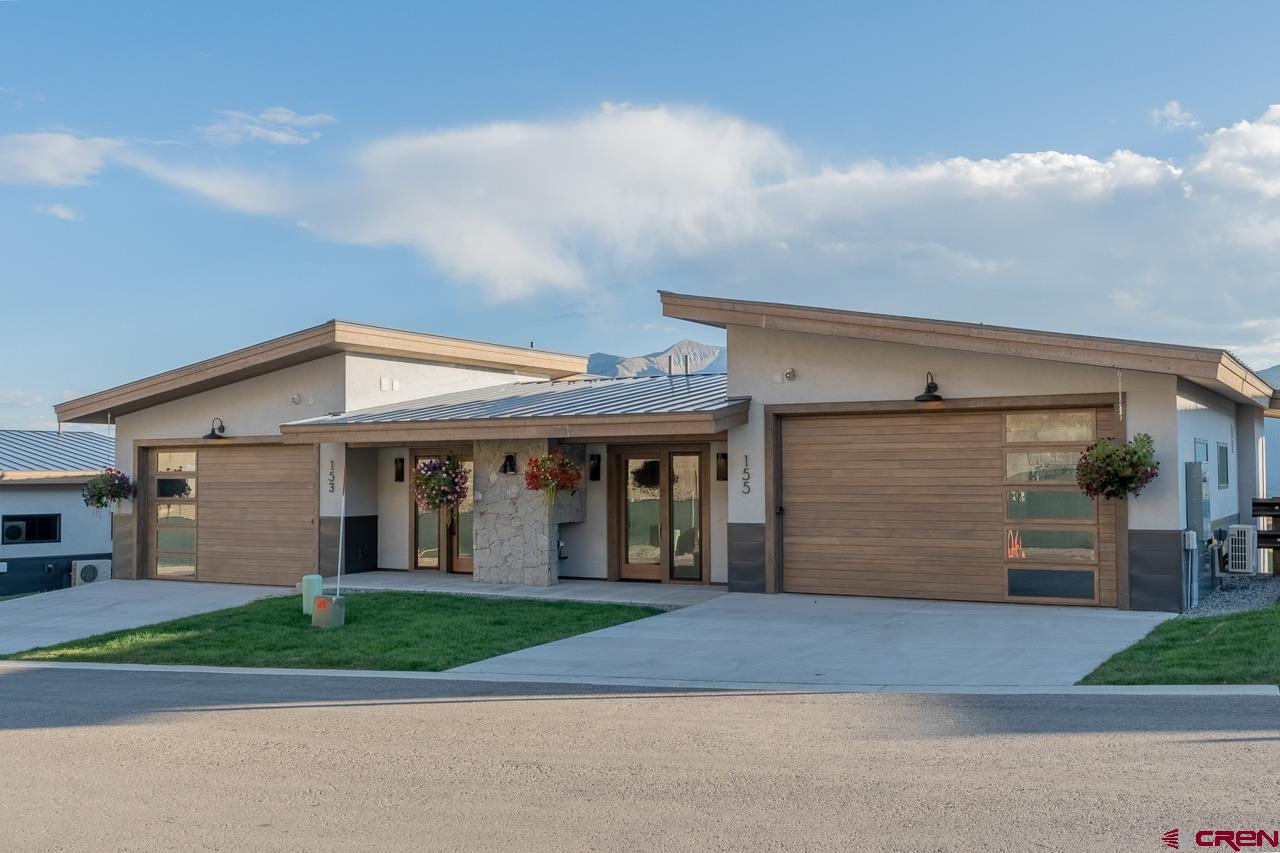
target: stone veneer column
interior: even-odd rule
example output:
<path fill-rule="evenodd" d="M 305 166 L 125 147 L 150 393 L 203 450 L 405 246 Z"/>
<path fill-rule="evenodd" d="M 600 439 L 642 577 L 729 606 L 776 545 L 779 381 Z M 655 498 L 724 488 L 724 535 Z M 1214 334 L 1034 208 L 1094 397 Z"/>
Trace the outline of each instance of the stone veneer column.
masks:
<path fill-rule="evenodd" d="M 585 510 L 585 492 L 559 498 L 553 508 L 547 506 L 542 493 L 525 488 L 523 472 L 529 458 L 542 455 L 555 448 L 554 442 L 544 439 L 514 439 L 508 440 L 476 441 L 474 445 L 473 522 L 474 580 L 478 582 L 546 586 L 558 582 L 558 553 L 559 523 L 581 521 Z M 515 454 L 518 473 L 511 475 L 500 474 L 499 470 L 507 454 Z M 580 464 L 585 451 L 581 447 L 569 446 L 560 449 Z"/>

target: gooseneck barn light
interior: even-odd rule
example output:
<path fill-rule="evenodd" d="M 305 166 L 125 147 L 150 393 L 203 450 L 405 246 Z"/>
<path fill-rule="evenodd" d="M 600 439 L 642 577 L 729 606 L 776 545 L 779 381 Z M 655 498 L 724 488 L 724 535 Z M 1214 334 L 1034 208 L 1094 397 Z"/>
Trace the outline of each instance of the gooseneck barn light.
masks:
<path fill-rule="evenodd" d="M 927 372 L 924 392 L 914 397 L 914 401 L 923 403 L 940 401 L 944 398 L 938 393 L 939 387 L 931 372 Z"/>
<path fill-rule="evenodd" d="M 202 437 L 207 440 L 214 440 L 224 438 L 225 426 L 221 418 L 214 417 L 211 422 L 211 428 L 209 433 Z"/>

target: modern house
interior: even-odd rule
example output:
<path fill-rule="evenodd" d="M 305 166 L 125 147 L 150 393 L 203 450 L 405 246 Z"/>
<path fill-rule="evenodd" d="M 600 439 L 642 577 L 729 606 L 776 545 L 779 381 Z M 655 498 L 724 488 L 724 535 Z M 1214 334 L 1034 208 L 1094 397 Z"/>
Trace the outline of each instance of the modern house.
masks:
<path fill-rule="evenodd" d="M 1192 484 L 1215 527 L 1249 516 L 1251 498 L 1265 493 L 1264 414 L 1278 413 L 1274 389 L 1226 351 L 747 301 L 662 293 L 664 315 L 727 330 L 728 374 L 589 379 L 582 357 L 334 322 L 56 406 L 61 422 L 116 424 L 116 466 L 136 476 L 141 495 L 115 517 L 115 576 L 291 585 L 306 572 L 335 570 L 342 491 L 346 489 L 345 567 L 462 573 L 478 582 L 549 584 L 561 577 L 723 584 L 740 591 L 862 595 L 1177 610 L 1207 578 L 1183 549 L 1189 491 L 1183 463 L 1202 459 L 1209 482 Z M 1094 503 L 1074 483 L 1075 459 L 1097 437 L 1144 433 L 1153 435 L 1162 474 L 1136 499 Z M 408 484 L 417 461 L 449 454 L 470 467 L 473 489 L 456 522 L 415 509 Z M 549 506 L 518 475 L 529 458 L 557 447 L 579 462 L 587 476 L 579 494 Z"/>
<path fill-rule="evenodd" d="M 96 512 L 85 505 L 81 493 L 84 482 L 113 463 L 116 448 L 111 437 L 95 432 L 36 430 L 0 430 L 0 595 L 43 591 L 69 585 L 74 562 L 109 560 L 112 554 L 110 513 Z"/>

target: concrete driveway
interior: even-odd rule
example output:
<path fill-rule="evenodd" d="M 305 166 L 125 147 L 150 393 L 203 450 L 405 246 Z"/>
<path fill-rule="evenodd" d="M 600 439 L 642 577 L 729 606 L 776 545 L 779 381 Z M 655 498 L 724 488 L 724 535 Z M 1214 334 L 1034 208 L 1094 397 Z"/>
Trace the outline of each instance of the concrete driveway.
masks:
<path fill-rule="evenodd" d="M 665 686 L 807 687 L 822 686 L 835 689 L 1012 688 L 1072 685 L 1112 654 L 1135 642 L 1172 614 L 1084 608 L 818 596 L 728 594 L 691 607 L 470 664 L 452 671 L 500 676 L 532 676 L 589 682 Z"/>
<path fill-rule="evenodd" d="M 93 583 L 0 602 L 0 654 L 7 654 L 32 648 L 60 643 L 110 631 L 121 630 L 239 605 L 267 596 L 292 593 L 291 589 L 276 587 L 222 584 L 204 584 L 149 580 Z"/>

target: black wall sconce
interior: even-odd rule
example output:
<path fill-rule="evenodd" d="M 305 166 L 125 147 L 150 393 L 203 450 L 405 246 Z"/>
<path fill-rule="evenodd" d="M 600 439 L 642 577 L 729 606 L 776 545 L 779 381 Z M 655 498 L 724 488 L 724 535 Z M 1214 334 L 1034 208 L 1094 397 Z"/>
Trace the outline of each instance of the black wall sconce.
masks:
<path fill-rule="evenodd" d="M 716 458 L 715 479 L 718 481 L 728 481 L 728 453 L 716 453 Z"/>
<path fill-rule="evenodd" d="M 405 478 L 405 459 L 402 457 L 396 457 L 394 460 L 394 482 L 404 482 Z"/>
<path fill-rule="evenodd" d="M 588 477 L 590 481 L 599 481 L 601 477 L 601 458 L 600 454 L 589 454 L 588 461 Z"/>
<path fill-rule="evenodd" d="M 939 387 L 931 372 L 927 372 L 924 392 L 918 395 L 913 400 L 924 403 L 941 401 L 944 398 L 938 393 Z"/>
<path fill-rule="evenodd" d="M 499 469 L 499 473 L 504 474 L 517 474 L 517 468 L 515 454 L 506 454 L 503 462 Z"/>
<path fill-rule="evenodd" d="M 224 424 L 221 418 L 214 417 L 211 422 L 211 427 L 210 432 L 202 437 L 207 440 L 214 440 L 224 438 L 224 434 L 226 429 Z"/>

